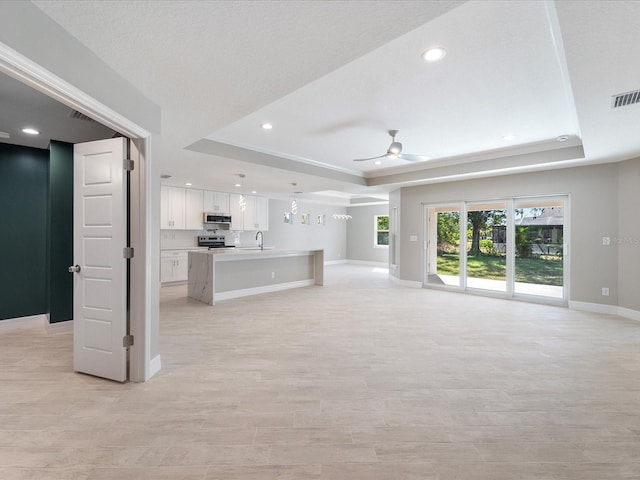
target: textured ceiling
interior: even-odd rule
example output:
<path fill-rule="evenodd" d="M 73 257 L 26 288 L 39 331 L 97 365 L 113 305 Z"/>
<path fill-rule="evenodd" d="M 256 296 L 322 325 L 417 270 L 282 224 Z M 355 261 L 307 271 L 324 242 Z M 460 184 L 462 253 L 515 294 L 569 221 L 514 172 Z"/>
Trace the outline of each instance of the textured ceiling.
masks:
<path fill-rule="evenodd" d="M 640 87 L 638 62 L 629 61 L 640 55 L 640 2 L 506 1 L 459 2 L 385 1 L 273 1 L 162 1 L 33 1 L 36 5 L 162 108 L 162 135 L 154 141 L 154 154 L 174 184 L 192 183 L 203 188 L 230 189 L 240 172 L 246 175 L 248 187 L 269 195 L 286 195 L 295 181 L 303 192 L 339 191 L 357 195 L 383 194 L 408 181 L 412 184 L 469 176 L 560 167 L 640 156 L 637 129 L 640 105 L 614 111 L 609 108 L 610 95 Z M 417 165 L 387 160 L 380 166 L 351 159 L 383 154 L 389 144 L 388 129 L 397 129 L 405 152 L 431 156 L 431 160 Z M 440 63 L 425 64 L 419 54 L 433 44 L 447 48 L 447 55 Z M 257 127 L 266 120 L 276 126 L 269 133 Z M 569 134 L 569 141 L 559 144 L 555 137 Z"/>

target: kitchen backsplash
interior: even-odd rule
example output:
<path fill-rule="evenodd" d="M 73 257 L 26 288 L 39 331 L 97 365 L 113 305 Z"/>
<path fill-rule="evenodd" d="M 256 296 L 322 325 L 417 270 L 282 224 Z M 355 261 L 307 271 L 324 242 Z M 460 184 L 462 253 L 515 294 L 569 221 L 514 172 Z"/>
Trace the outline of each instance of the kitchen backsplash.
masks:
<path fill-rule="evenodd" d="M 255 232 L 247 231 L 243 232 L 225 231 L 219 230 L 216 232 L 204 230 L 200 231 L 188 230 L 161 230 L 161 238 L 160 249 L 175 249 L 197 247 L 197 236 L 202 235 L 224 235 L 226 245 L 242 245 L 244 246 L 256 244 L 255 236 Z"/>

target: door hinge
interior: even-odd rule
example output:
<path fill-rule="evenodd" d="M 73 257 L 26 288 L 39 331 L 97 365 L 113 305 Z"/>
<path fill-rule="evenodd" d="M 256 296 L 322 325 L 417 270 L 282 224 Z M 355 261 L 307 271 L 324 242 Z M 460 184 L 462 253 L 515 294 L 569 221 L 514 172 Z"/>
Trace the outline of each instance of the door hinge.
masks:
<path fill-rule="evenodd" d="M 132 247 L 124 247 L 123 250 L 123 258 L 128 259 L 130 259 L 134 257 L 134 248 Z"/>
<path fill-rule="evenodd" d="M 134 336 L 132 335 L 127 335 L 123 337 L 123 347 L 125 348 L 130 347 L 134 345 Z"/>
<path fill-rule="evenodd" d="M 123 162 L 123 169 L 126 171 L 133 171 L 134 169 L 134 160 L 128 159 L 124 159 Z"/>

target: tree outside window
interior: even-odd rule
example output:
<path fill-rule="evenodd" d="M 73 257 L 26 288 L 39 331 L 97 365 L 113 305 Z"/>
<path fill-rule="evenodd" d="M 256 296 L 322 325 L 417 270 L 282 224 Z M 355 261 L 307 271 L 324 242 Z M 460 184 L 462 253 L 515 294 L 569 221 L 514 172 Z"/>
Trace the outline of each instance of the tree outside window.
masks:
<path fill-rule="evenodd" d="M 389 215 L 375 215 L 375 246 L 389 246 Z"/>

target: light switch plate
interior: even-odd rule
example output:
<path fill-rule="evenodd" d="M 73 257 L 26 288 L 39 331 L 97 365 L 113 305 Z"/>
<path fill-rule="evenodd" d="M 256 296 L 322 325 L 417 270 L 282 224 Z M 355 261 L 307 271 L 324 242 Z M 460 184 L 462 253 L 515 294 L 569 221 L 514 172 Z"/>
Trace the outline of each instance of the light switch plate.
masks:
<path fill-rule="evenodd" d="M 417 242 L 418 238 L 418 236 L 416 235 L 410 235 L 409 240 L 412 242 Z"/>
<path fill-rule="evenodd" d="M 610 237 L 602 237 L 602 244 L 606 246 L 610 245 Z"/>

